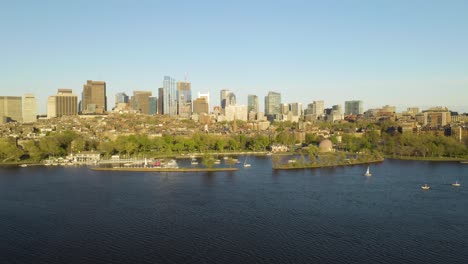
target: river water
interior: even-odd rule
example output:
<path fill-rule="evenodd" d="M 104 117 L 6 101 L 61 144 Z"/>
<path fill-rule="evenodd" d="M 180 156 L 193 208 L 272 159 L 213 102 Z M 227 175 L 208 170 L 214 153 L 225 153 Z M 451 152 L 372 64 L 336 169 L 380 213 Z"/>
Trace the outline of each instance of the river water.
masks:
<path fill-rule="evenodd" d="M 98 172 L 82 167 L 76 168 L 48 167 L 0 168 L 0 263 L 468 263 L 468 164 L 386 160 L 384 163 L 371 165 L 372 177 L 362 176 L 367 166 L 356 166 L 325 169 L 286 171 L 272 171 L 270 157 L 250 157 L 251 168 L 244 168 L 239 164 L 240 171 L 215 173 L 156 173 Z M 419 188 L 424 182 L 432 186 L 428 192 Z M 462 183 L 460 188 L 450 186 L 456 179 Z"/>

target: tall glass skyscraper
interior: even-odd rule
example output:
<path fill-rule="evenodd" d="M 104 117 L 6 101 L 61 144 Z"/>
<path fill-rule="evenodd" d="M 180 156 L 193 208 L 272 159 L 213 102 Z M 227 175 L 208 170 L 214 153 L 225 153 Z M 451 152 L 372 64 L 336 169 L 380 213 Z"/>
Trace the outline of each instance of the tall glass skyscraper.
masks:
<path fill-rule="evenodd" d="M 258 95 L 248 95 L 248 108 L 247 110 L 249 114 L 252 111 L 256 113 L 258 113 L 259 109 Z"/>
<path fill-rule="evenodd" d="M 277 115 L 281 114 L 281 107 L 280 109 L 281 101 L 281 94 L 279 93 L 270 91 L 266 97 L 265 95 L 265 115 L 271 115 L 269 116 Z"/>
<path fill-rule="evenodd" d="M 166 115 L 173 116 L 177 115 L 177 90 L 176 83 L 175 79 L 174 79 L 169 76 L 164 76 L 163 85 L 163 114 Z"/>

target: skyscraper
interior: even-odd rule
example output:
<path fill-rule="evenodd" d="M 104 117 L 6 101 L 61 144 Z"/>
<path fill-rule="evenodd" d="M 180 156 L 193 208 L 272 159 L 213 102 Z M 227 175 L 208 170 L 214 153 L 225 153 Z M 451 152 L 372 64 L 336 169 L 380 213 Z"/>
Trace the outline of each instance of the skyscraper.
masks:
<path fill-rule="evenodd" d="M 37 104 L 35 96 L 32 94 L 25 94 L 23 98 L 23 103 L 24 101 L 23 108 L 23 122 L 28 123 L 36 122 L 37 120 Z"/>
<path fill-rule="evenodd" d="M 149 97 L 149 115 L 153 115 L 157 114 L 157 110 L 158 98 L 156 97 Z"/>
<path fill-rule="evenodd" d="M 220 103 L 221 109 L 224 109 L 226 106 L 226 99 L 228 95 L 230 92 L 230 91 L 226 89 L 222 89 L 220 92 Z"/>
<path fill-rule="evenodd" d="M 53 96 L 49 96 L 47 106 L 47 117 L 49 118 L 56 117 L 60 117 L 66 115 L 78 115 L 78 99 L 77 95 L 73 94 L 71 89 L 58 89 L 57 95 Z"/>
<path fill-rule="evenodd" d="M 177 115 L 177 92 L 176 83 L 174 79 L 169 76 L 164 76 L 163 85 L 163 114 L 166 115 L 173 116 Z"/>
<path fill-rule="evenodd" d="M 150 99 L 149 99 L 152 95 L 152 91 L 134 91 L 131 99 L 131 103 L 132 109 L 138 111 L 143 114 L 150 114 Z"/>
<path fill-rule="evenodd" d="M 198 98 L 205 98 L 206 100 L 207 105 L 208 109 L 208 113 L 207 111 L 208 114 L 210 110 L 210 95 L 209 91 L 208 93 L 200 93 L 199 91 L 198 96 Z"/>
<path fill-rule="evenodd" d="M 104 81 L 96 81 L 88 80 L 84 86 L 83 84 L 83 89 L 81 106 L 82 108 L 80 112 L 90 114 L 104 114 L 107 110 L 106 84 Z"/>
<path fill-rule="evenodd" d="M 121 92 L 122 93 L 117 93 L 115 96 L 115 105 L 119 104 L 120 103 L 129 103 L 129 96 L 125 94 L 127 93 Z"/>
<path fill-rule="evenodd" d="M 273 118 L 276 114 L 277 115 L 281 114 L 281 94 L 276 92 L 270 91 L 266 97 L 265 95 L 265 115 L 269 116 Z"/>
<path fill-rule="evenodd" d="M 193 113 L 198 114 L 205 113 L 209 113 L 209 105 L 208 101 L 206 97 L 200 97 L 195 100 L 194 99 L 193 108 Z"/>
<path fill-rule="evenodd" d="M 353 115 L 351 114 L 358 115 L 363 114 L 363 102 L 360 100 L 355 100 L 353 101 L 345 101 L 345 115 Z"/>
<path fill-rule="evenodd" d="M 0 124 L 3 123 L 11 121 L 16 121 L 18 122 L 23 121 L 22 108 L 22 97 L 18 96 L 0 96 Z"/>
<path fill-rule="evenodd" d="M 317 101 L 313 101 L 312 106 L 312 114 L 316 115 L 316 117 L 320 117 L 320 116 L 324 115 L 324 109 L 325 111 L 324 102 L 323 100 L 319 100 Z"/>
<path fill-rule="evenodd" d="M 162 88 L 158 88 L 158 92 L 157 107 L 157 113 L 159 114 L 163 114 L 164 112 L 164 105 L 163 101 L 164 95 L 164 88 L 160 87 Z"/>
<path fill-rule="evenodd" d="M 252 111 L 256 113 L 258 113 L 259 109 L 258 95 L 248 95 L 248 112 L 250 113 Z"/>
<path fill-rule="evenodd" d="M 177 105 L 177 114 L 182 117 L 188 117 L 191 115 L 192 109 L 192 98 L 191 87 L 191 83 L 189 82 L 183 81 L 185 82 L 177 82 L 177 96 L 178 100 Z"/>

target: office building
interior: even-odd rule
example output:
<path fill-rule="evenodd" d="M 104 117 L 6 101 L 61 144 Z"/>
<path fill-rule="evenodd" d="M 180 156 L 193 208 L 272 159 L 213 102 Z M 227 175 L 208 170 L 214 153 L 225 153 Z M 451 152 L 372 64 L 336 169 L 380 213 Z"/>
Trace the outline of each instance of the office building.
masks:
<path fill-rule="evenodd" d="M 78 115 L 78 96 L 72 93 L 72 89 L 58 89 L 57 95 L 53 96 L 49 96 L 47 106 L 47 118 L 60 117 L 66 115 Z"/>
<path fill-rule="evenodd" d="M 96 81 L 88 80 L 86 84 L 83 87 L 81 106 L 82 109 L 80 109 L 83 114 L 103 114 L 107 112 L 106 82 L 102 81 Z"/>
<path fill-rule="evenodd" d="M 198 98 L 205 98 L 208 105 L 208 111 L 207 113 L 211 112 L 210 111 L 210 95 L 209 91 L 208 93 L 200 93 L 200 91 L 198 94 Z"/>
<path fill-rule="evenodd" d="M 352 101 L 345 101 L 345 115 L 360 115 L 364 113 L 363 108 L 363 102 L 360 100 L 356 100 Z"/>
<path fill-rule="evenodd" d="M 163 97 L 164 99 L 164 88 L 160 87 L 162 88 L 158 88 L 158 92 L 157 107 L 157 113 L 159 114 L 163 114 L 164 110 Z"/>
<path fill-rule="evenodd" d="M 117 93 L 115 96 L 115 105 L 117 105 L 121 103 L 129 103 L 129 96 L 122 92 L 123 93 Z"/>
<path fill-rule="evenodd" d="M 156 97 L 149 97 L 149 111 L 148 113 L 149 115 L 153 115 L 157 114 L 158 106 L 158 98 Z"/>
<path fill-rule="evenodd" d="M 281 114 L 281 94 L 276 92 L 270 91 L 265 98 L 265 114 L 269 119 L 270 120 L 274 119 L 277 115 Z"/>
<path fill-rule="evenodd" d="M 37 121 L 37 102 L 35 96 L 32 94 L 25 94 L 23 98 L 23 122 L 28 123 L 32 123 Z"/>
<path fill-rule="evenodd" d="M 251 112 L 258 113 L 259 111 L 259 105 L 258 96 L 256 95 L 248 95 L 248 103 L 247 108 L 248 106 L 248 110 L 249 114 Z"/>
<path fill-rule="evenodd" d="M 200 97 L 193 101 L 193 113 L 196 114 L 201 114 L 203 113 L 208 114 L 209 112 L 209 105 L 207 97 Z"/>
<path fill-rule="evenodd" d="M 22 104 L 22 97 L 18 96 L 0 96 L 0 124 L 13 121 L 19 122 L 23 121 Z"/>
<path fill-rule="evenodd" d="M 226 105 L 225 112 L 225 120 L 228 121 L 238 120 L 247 121 L 247 106 L 243 105 Z"/>
<path fill-rule="evenodd" d="M 152 91 L 134 91 L 132 96 L 131 99 L 131 103 L 132 109 L 140 113 L 145 114 L 150 114 L 150 105 L 149 99 L 152 95 Z"/>
<path fill-rule="evenodd" d="M 166 115 L 173 116 L 177 115 L 177 89 L 175 80 L 169 76 L 164 76 L 163 85 L 163 112 L 162 114 Z"/>
<path fill-rule="evenodd" d="M 177 82 L 177 113 L 179 116 L 187 118 L 190 117 L 192 110 L 192 98 L 191 87 L 191 83 L 189 82 L 183 81 L 185 82 Z"/>

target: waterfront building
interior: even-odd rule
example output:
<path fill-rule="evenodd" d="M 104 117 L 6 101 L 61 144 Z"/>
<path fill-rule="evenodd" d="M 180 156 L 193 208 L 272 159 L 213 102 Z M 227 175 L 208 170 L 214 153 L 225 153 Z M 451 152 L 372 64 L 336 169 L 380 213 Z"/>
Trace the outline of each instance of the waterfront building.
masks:
<path fill-rule="evenodd" d="M 363 101 L 359 100 L 355 100 L 351 101 L 345 101 L 345 115 L 360 115 L 364 113 L 363 108 Z"/>
<path fill-rule="evenodd" d="M 143 114 L 150 114 L 150 110 L 149 99 L 152 95 L 152 91 L 134 91 L 131 99 L 131 103 L 132 109 Z"/>
<path fill-rule="evenodd" d="M 58 89 L 57 94 L 53 96 L 49 96 L 47 106 L 47 118 L 60 117 L 66 115 L 78 115 L 78 96 L 72 93 L 72 89 Z M 93 110 L 95 109 L 90 109 Z"/>
<path fill-rule="evenodd" d="M 28 123 L 32 123 L 37 121 L 37 102 L 35 96 L 32 94 L 25 94 L 23 98 L 23 109 L 22 113 L 23 115 L 23 122 Z"/>
<path fill-rule="evenodd" d="M 102 114 L 107 112 L 107 107 L 106 86 L 106 82 L 102 81 L 96 81 L 88 80 L 86 84 L 83 87 L 81 106 L 81 112 L 85 114 Z"/>
<path fill-rule="evenodd" d="M 162 114 L 172 116 L 176 116 L 177 114 L 177 90 L 176 83 L 175 79 L 174 79 L 169 76 L 164 76 L 163 85 L 163 110 Z"/>
<path fill-rule="evenodd" d="M 182 117 L 186 117 L 186 118 L 190 117 L 192 110 L 192 100 L 191 83 L 186 81 L 182 82 L 177 82 L 177 114 Z"/>
<path fill-rule="evenodd" d="M 271 121 L 277 118 L 281 113 L 281 108 L 280 110 L 281 104 L 281 94 L 276 92 L 270 91 L 269 91 L 267 95 L 266 97 L 265 95 L 265 114 L 268 118 Z"/>
<path fill-rule="evenodd" d="M 248 94 L 248 110 L 249 114 L 251 112 L 258 113 L 259 111 L 259 104 L 258 97 L 259 96 L 250 94 L 249 96 Z"/>
<path fill-rule="evenodd" d="M 0 96 L 0 124 L 1 124 L 12 121 L 20 122 L 23 121 L 22 102 L 22 97 L 20 96 Z"/>

